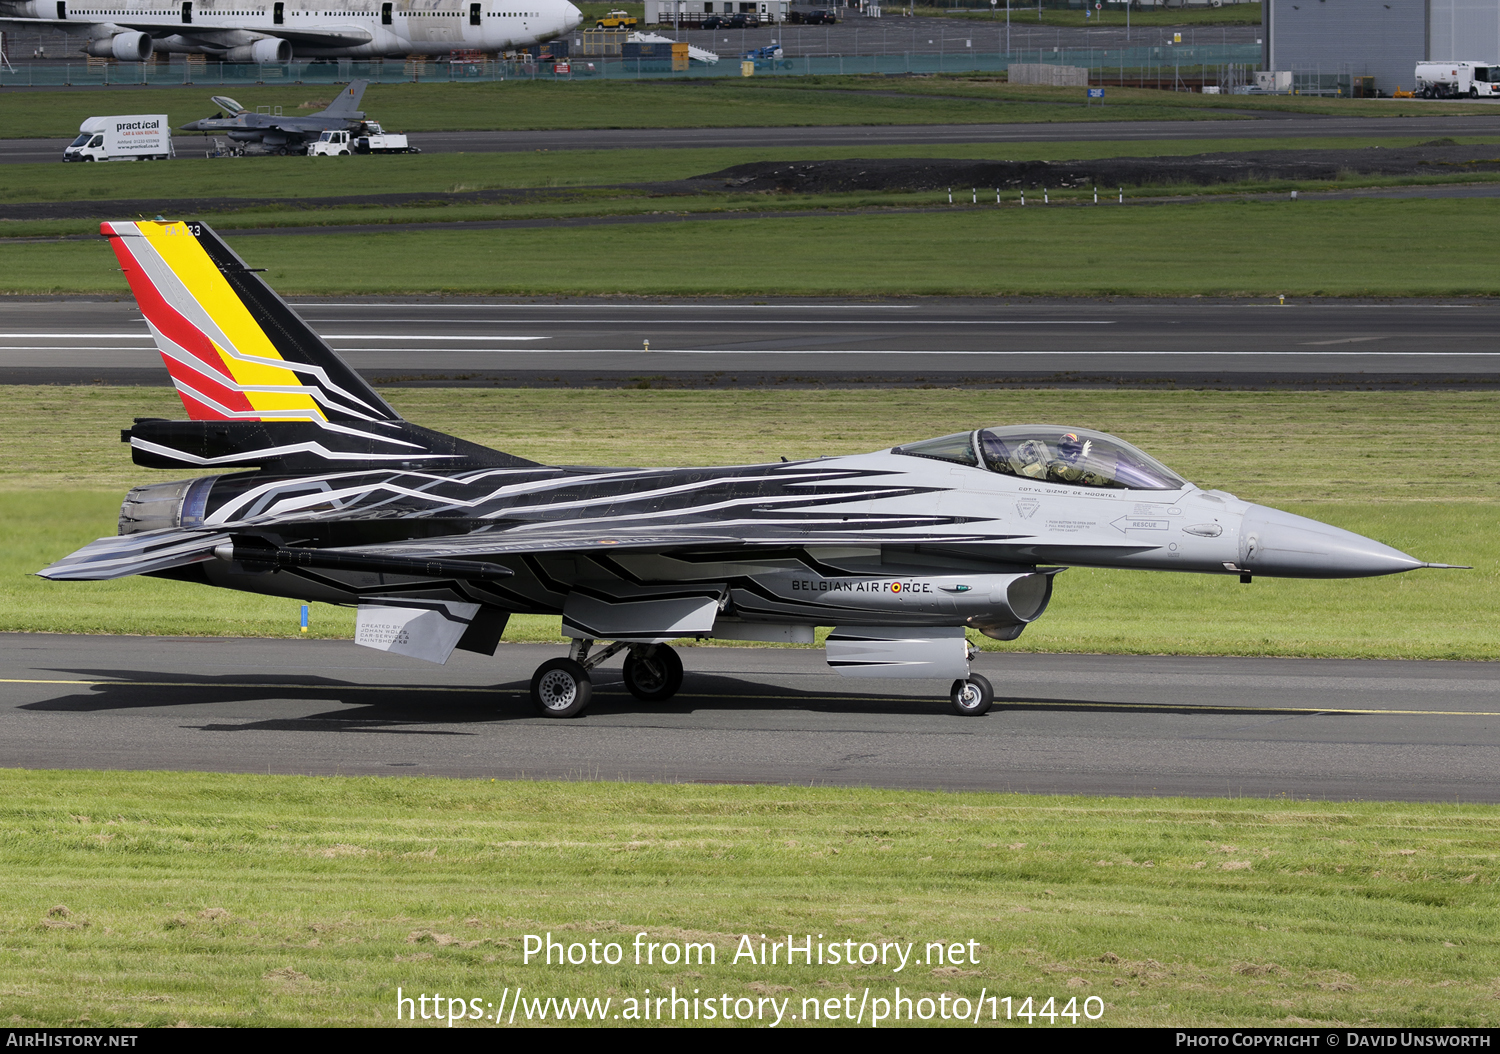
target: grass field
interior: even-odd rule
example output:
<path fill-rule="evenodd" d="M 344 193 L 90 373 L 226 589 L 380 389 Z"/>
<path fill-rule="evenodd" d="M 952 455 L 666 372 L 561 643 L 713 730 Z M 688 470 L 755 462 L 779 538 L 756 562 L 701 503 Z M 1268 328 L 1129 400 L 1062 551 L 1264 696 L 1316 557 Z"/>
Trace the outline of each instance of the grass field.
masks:
<path fill-rule="evenodd" d="M 966 209 L 935 213 L 815 214 L 803 217 L 723 220 L 712 225 L 600 226 L 577 230 L 325 232 L 315 237 L 273 235 L 230 241 L 282 294 L 442 293 L 548 295 L 626 294 L 635 295 L 1234 295 L 1425 296 L 1492 295 L 1498 279 L 1470 262 L 1485 256 L 1500 230 L 1500 202 L 1493 200 L 1407 200 L 1208 202 L 1164 208 L 1129 207 Z M 100 240 L 26 244 L 23 251 L 0 254 L 0 287 L 12 293 L 126 293 L 125 283 Z"/>
<path fill-rule="evenodd" d="M 0 771 L 0 868 L 11 888 L 0 911 L 0 984 L 9 1026 L 394 1025 L 397 990 L 499 1004 L 502 996 L 612 999 L 610 1015 L 651 993 L 778 999 L 803 1024 L 804 999 L 893 998 L 1009 996 L 1061 1008 L 1094 996 L 1100 1025 L 1492 1026 L 1497 1023 L 1496 807 L 1477 806 L 1059 798 L 832 789 Z M 734 963 L 741 935 L 834 941 L 915 943 L 906 968 Z M 524 963 L 527 933 L 563 942 L 620 943 L 620 967 Z M 713 965 L 634 965 L 631 945 L 643 930 L 653 942 L 709 942 Z M 929 942 L 965 945 L 962 966 L 919 964 Z"/>
<path fill-rule="evenodd" d="M 363 109 L 387 129 L 414 132 L 450 130 L 731 127 L 1013 122 L 1235 119 L 1256 110 L 1349 116 L 1392 116 L 1491 112 L 1482 105 L 1411 100 L 1330 100 L 1311 97 L 1210 96 L 1111 85 L 1107 106 L 1086 106 L 1081 89 L 1009 85 L 997 76 L 945 76 L 912 78 L 836 76 L 624 82 L 514 80 L 476 84 L 373 84 L 364 96 Z M 203 84 L 190 87 L 8 92 L 2 138 L 74 137 L 82 120 L 101 113 L 166 112 L 174 128 L 218 112 L 209 99 L 221 89 Z M 292 115 L 313 113 L 333 99 L 332 88 L 321 85 L 256 85 L 225 89 L 246 107 L 279 106 Z"/>
<path fill-rule="evenodd" d="M 983 424 L 1045 420 L 1097 427 L 1136 442 L 1205 488 L 1219 488 L 1377 538 L 1427 560 L 1476 565 L 1468 572 L 1421 572 L 1373 580 L 1308 582 L 1260 579 L 1247 588 L 1232 578 L 1075 569 L 1060 578 L 1051 610 L 1014 645 L 979 639 L 986 648 L 1044 651 L 1500 659 L 1494 628 L 1500 607 L 1500 542 L 1491 528 L 1500 499 L 1493 482 L 1500 459 L 1491 393 L 1389 392 L 1339 393 L 877 390 L 872 391 L 440 390 L 391 390 L 387 396 L 410 420 L 547 463 L 740 463 L 864 451 Z M 164 475 L 132 467 L 117 430 L 133 416 L 180 416 L 180 407 L 168 389 L 97 388 L 0 389 L 0 446 L 13 453 L 0 479 L 0 630 L 273 636 L 297 636 L 296 603 L 137 577 L 104 583 L 51 583 L 29 573 L 113 529 L 124 489 Z M 351 637 L 352 614 L 318 604 L 311 627 L 316 636 Z M 557 639 L 557 619 L 514 619 L 508 639 Z"/>
<path fill-rule="evenodd" d="M 625 192 L 601 189 L 609 185 L 658 182 L 693 178 L 739 164 L 771 160 L 800 161 L 857 158 L 943 158 L 965 160 L 1076 160 L 1117 157 L 1182 156 L 1219 152 L 1381 147 L 1395 149 L 1422 141 L 1411 137 L 1338 138 L 1130 140 L 1029 143 L 944 144 L 940 151 L 917 145 L 838 147 L 583 150 L 339 158 L 273 157 L 232 160 L 184 158 L 170 164 L 124 164 L 116 166 L 41 164 L 8 165 L 0 192 L 0 204 L 89 200 L 249 197 L 289 199 L 382 193 L 421 193 L 530 188 L 544 193 L 589 186 L 600 196 Z M 0 238 L 24 229 L 12 220 L 0 221 Z M 777 202 L 783 195 L 740 195 L 741 200 Z M 1497 143 L 1494 137 L 1466 137 L 1455 141 L 1465 144 Z M 1381 183 L 1380 178 L 1360 177 L 1359 185 Z"/>

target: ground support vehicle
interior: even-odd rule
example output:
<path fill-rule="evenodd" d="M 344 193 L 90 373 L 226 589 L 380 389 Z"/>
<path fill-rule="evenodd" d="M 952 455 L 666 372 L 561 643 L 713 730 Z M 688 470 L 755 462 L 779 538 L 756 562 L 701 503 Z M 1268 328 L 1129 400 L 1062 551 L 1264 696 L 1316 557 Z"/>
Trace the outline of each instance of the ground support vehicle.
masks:
<path fill-rule="evenodd" d="M 596 21 L 596 29 L 638 29 L 639 20 L 624 10 L 613 10 Z"/>
<path fill-rule="evenodd" d="M 318 139 L 309 145 L 306 152 L 308 156 L 349 156 L 354 152 L 349 131 L 323 131 Z"/>
<path fill-rule="evenodd" d="M 1415 66 L 1415 93 L 1422 98 L 1452 98 L 1465 96 L 1473 98 L 1500 96 L 1500 63 L 1449 60 L 1444 62 L 1421 62 Z"/>
<path fill-rule="evenodd" d="M 742 59 L 753 63 L 756 70 L 792 69 L 792 62 L 783 58 L 783 52 L 780 47 L 773 45 L 747 51 L 742 55 Z"/>
<path fill-rule="evenodd" d="M 405 134 L 385 133 L 378 123 L 367 122 L 353 140 L 354 154 L 387 154 L 420 153 L 419 149 L 410 145 Z"/>
<path fill-rule="evenodd" d="M 167 115 L 127 115 L 91 117 L 80 124 L 80 134 L 65 150 L 63 158 L 65 162 L 119 161 L 126 160 L 163 160 L 175 157 Z"/>

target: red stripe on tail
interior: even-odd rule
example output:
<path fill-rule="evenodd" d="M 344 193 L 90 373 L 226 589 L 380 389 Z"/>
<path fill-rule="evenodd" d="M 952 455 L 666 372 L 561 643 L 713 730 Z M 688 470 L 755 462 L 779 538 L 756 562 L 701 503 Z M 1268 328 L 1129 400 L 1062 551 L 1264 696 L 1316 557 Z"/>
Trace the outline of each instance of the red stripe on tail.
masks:
<path fill-rule="evenodd" d="M 163 354 L 163 359 L 173 377 L 219 402 L 230 410 L 254 413 L 254 408 L 227 367 L 222 356 L 209 338 L 167 302 L 136 259 L 123 238 L 115 234 L 107 223 L 101 229 L 107 235 L 139 306 L 147 319 L 161 334 L 196 358 L 202 365 L 200 372 Z M 192 420 L 232 419 L 225 415 L 183 395 L 183 403 Z"/>

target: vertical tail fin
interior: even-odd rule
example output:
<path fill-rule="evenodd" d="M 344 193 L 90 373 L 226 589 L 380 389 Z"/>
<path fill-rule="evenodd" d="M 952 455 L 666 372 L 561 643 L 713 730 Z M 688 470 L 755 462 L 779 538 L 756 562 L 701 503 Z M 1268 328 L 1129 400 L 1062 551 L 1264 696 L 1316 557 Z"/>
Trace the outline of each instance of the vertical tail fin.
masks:
<path fill-rule="evenodd" d="M 363 115 L 359 109 L 364 93 L 369 83 L 367 80 L 353 80 L 331 104 L 316 116 L 358 118 Z"/>
<path fill-rule="evenodd" d="M 191 419 L 227 419 L 273 421 L 399 421 L 401 417 L 206 225 L 196 222 L 120 221 L 101 224 L 101 233 L 108 237 Z"/>

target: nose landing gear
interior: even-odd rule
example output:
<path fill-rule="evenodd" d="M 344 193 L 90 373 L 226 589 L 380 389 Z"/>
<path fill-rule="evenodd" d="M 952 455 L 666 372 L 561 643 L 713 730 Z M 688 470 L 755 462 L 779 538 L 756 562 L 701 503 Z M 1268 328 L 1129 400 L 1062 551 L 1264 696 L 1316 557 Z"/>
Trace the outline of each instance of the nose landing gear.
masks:
<path fill-rule="evenodd" d="M 955 680 L 952 685 L 950 698 L 955 712 L 962 716 L 980 716 L 991 710 L 994 695 L 991 683 L 982 675 L 970 673 L 967 678 Z"/>

